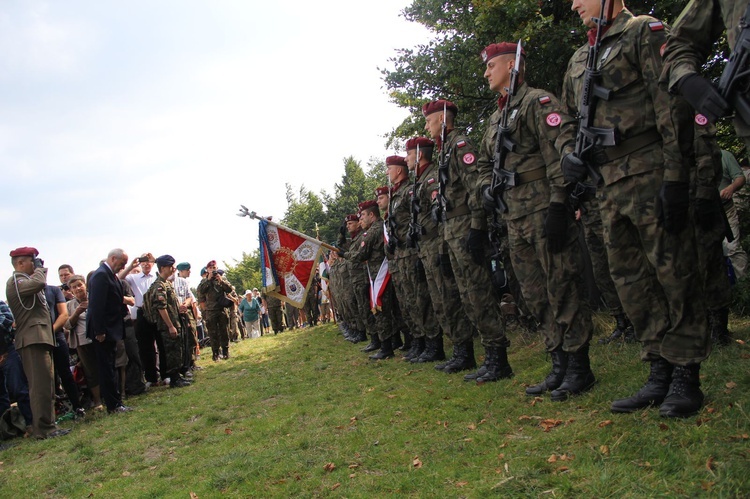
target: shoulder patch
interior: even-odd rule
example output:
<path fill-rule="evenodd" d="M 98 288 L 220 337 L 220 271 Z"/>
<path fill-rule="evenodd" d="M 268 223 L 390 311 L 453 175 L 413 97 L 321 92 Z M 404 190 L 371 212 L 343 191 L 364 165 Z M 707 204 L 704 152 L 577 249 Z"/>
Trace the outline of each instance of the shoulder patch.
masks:
<path fill-rule="evenodd" d="M 364 240 L 362 241 L 360 246 L 363 247 L 365 246 L 365 242 Z"/>
<path fill-rule="evenodd" d="M 550 103 L 551 102 L 551 98 L 547 95 L 543 96 L 538 99 L 540 103 L 540 104 L 545 105 Z"/>
<path fill-rule="evenodd" d="M 427 185 L 430 185 L 434 183 L 435 182 L 435 178 L 430 178 L 426 181 Z"/>
<path fill-rule="evenodd" d="M 460 140 L 462 141 L 457 142 L 456 147 L 461 148 L 467 145 L 465 140 Z"/>
<path fill-rule="evenodd" d="M 472 153 L 467 153 L 463 155 L 462 159 L 463 163 L 468 165 L 474 163 L 476 158 L 474 154 Z"/>
<path fill-rule="evenodd" d="M 651 22 L 649 23 L 649 27 L 652 32 L 665 30 L 664 29 L 664 25 L 661 21 L 657 21 L 655 22 Z"/>
<path fill-rule="evenodd" d="M 559 114 L 557 113 L 550 113 L 546 118 L 546 122 L 549 126 L 554 127 L 555 127 L 559 126 L 561 122 L 561 118 Z"/>
<path fill-rule="evenodd" d="M 700 126 L 705 126 L 708 122 L 708 120 L 704 115 L 700 114 L 696 114 L 695 119 L 695 123 Z"/>

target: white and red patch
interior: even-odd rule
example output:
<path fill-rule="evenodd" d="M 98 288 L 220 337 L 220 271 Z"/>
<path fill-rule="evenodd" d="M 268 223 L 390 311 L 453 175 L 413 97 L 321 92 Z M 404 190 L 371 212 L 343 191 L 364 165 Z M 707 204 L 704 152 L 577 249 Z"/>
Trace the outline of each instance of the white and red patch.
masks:
<path fill-rule="evenodd" d="M 474 154 L 472 153 L 467 153 L 463 155 L 462 160 L 464 164 L 469 165 L 475 162 L 476 158 Z"/>
<path fill-rule="evenodd" d="M 466 141 L 462 140 L 456 144 L 456 147 L 460 148 L 464 148 L 462 147 L 466 146 Z"/>
<path fill-rule="evenodd" d="M 362 241 L 361 243 L 361 247 L 364 247 L 365 245 L 365 241 Z"/>
<path fill-rule="evenodd" d="M 696 114 L 695 119 L 695 123 L 700 126 L 705 126 L 708 122 L 708 120 L 704 115 L 700 114 Z"/>
<path fill-rule="evenodd" d="M 427 185 L 431 185 L 432 184 L 436 181 L 435 178 L 429 178 L 427 181 Z"/>
<path fill-rule="evenodd" d="M 649 23 L 649 27 L 652 32 L 665 30 L 663 22 L 658 21 L 657 22 L 653 22 Z"/>
<path fill-rule="evenodd" d="M 561 122 L 561 118 L 559 114 L 557 113 L 550 113 L 546 118 L 546 122 L 549 126 L 554 127 L 555 127 L 559 126 Z"/>
<path fill-rule="evenodd" d="M 545 95 L 546 96 L 543 96 L 538 99 L 540 103 L 540 104 L 545 105 L 550 103 L 551 102 L 551 98 L 550 97 Z"/>
<path fill-rule="evenodd" d="M 437 198 L 438 192 L 439 191 L 433 191 L 431 194 L 431 200 L 433 201 Z"/>

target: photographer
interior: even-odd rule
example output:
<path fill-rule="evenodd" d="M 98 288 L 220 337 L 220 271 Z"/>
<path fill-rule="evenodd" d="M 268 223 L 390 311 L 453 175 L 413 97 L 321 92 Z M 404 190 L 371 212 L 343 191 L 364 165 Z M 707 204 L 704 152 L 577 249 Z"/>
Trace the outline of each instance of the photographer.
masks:
<path fill-rule="evenodd" d="M 216 261 L 212 260 L 206 265 L 207 277 L 198 285 L 198 299 L 204 314 L 204 321 L 210 338 L 214 361 L 224 358 L 229 358 L 229 318 L 227 307 L 233 308 L 234 302 L 225 296 L 232 291 L 232 286 L 219 272 Z"/>

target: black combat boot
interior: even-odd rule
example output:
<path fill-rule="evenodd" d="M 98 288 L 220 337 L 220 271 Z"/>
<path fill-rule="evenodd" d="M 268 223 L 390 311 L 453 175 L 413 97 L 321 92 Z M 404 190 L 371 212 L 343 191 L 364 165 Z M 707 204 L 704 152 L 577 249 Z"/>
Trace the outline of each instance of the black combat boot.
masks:
<path fill-rule="evenodd" d="M 408 352 L 403 356 L 404 361 L 409 361 L 414 358 L 418 358 L 426 348 L 426 341 L 425 337 L 412 338 L 412 345 Z"/>
<path fill-rule="evenodd" d="M 226 347 L 222 347 L 222 355 L 224 359 L 228 359 L 230 357 L 229 353 L 229 349 L 228 346 Z"/>
<path fill-rule="evenodd" d="M 473 339 L 469 339 L 464 342 L 454 346 L 454 350 L 453 357 L 442 370 L 445 374 L 451 374 L 473 369 L 477 366 L 475 357 Z M 458 353 L 456 350 L 457 346 L 459 349 Z"/>
<path fill-rule="evenodd" d="M 650 362 L 650 373 L 646 383 L 636 394 L 628 398 L 615 400 L 612 404 L 611 408 L 612 412 L 619 413 L 630 413 L 645 408 L 662 404 L 668 392 L 672 377 L 673 367 L 666 359 L 661 358 Z"/>
<path fill-rule="evenodd" d="M 728 317 L 729 311 L 728 307 L 724 307 L 717 310 L 713 310 L 709 312 L 712 320 L 710 321 L 711 333 L 711 339 L 714 344 L 723 345 L 727 345 L 731 343 L 732 339 L 728 329 Z"/>
<path fill-rule="evenodd" d="M 441 363 L 434 366 L 435 370 L 442 371 L 446 367 L 458 357 L 460 357 L 464 355 L 462 352 L 464 345 L 460 343 L 454 343 L 452 356 L 446 361 Z"/>
<path fill-rule="evenodd" d="M 374 360 L 379 360 L 386 359 L 394 357 L 394 354 L 392 342 L 392 338 L 388 338 L 381 341 L 381 346 L 379 351 L 373 355 L 369 356 L 369 359 Z"/>
<path fill-rule="evenodd" d="M 480 377 L 487 373 L 487 358 L 485 357 L 485 362 L 481 365 L 477 371 L 467 374 L 463 377 L 465 382 L 476 381 Z"/>
<path fill-rule="evenodd" d="M 550 353 L 552 364 L 552 369 L 545 379 L 539 384 L 530 386 L 526 388 L 526 394 L 533 396 L 544 394 L 546 392 L 556 390 L 562 384 L 568 365 L 568 359 L 567 355 L 560 346 Z"/>
<path fill-rule="evenodd" d="M 217 350 L 213 350 L 212 360 L 215 362 L 219 360 L 220 356 L 219 351 Z"/>
<path fill-rule="evenodd" d="M 420 363 L 433 362 L 445 359 L 445 355 L 443 343 L 443 336 L 440 332 L 435 338 L 426 338 L 426 347 L 423 353 L 417 358 L 410 361 L 414 363 Z"/>
<path fill-rule="evenodd" d="M 635 341 L 635 337 L 632 324 L 624 313 L 620 313 L 613 316 L 616 322 L 615 329 L 608 338 L 602 338 L 599 340 L 599 344 L 607 344 L 622 337 L 624 341 L 629 343 Z"/>
<path fill-rule="evenodd" d="M 371 336 L 371 340 L 369 344 L 360 351 L 367 353 L 375 351 L 380 349 L 381 345 L 381 343 L 377 335 L 373 334 Z"/>
<path fill-rule="evenodd" d="M 506 347 L 485 347 L 486 357 L 485 366 L 486 372 L 476 378 L 476 383 L 481 384 L 487 382 L 494 382 L 502 379 L 506 379 L 510 378 L 514 375 L 511 367 L 508 361 Z"/>
<path fill-rule="evenodd" d="M 570 396 L 579 394 L 588 391 L 595 384 L 596 380 L 594 375 L 590 368 L 589 351 L 589 346 L 585 345 L 576 352 L 567 354 L 568 360 L 568 366 L 562 383 L 558 388 L 551 392 L 551 401 L 566 401 Z"/>
<path fill-rule="evenodd" d="M 704 396 L 700 388 L 699 371 L 700 373 L 700 364 L 694 364 L 689 366 L 674 366 L 671 383 L 667 394 L 659 409 L 660 415 L 664 417 L 688 417 L 697 413 L 703 404 Z"/>
<path fill-rule="evenodd" d="M 402 347 L 403 343 L 401 339 L 400 332 L 395 332 L 393 336 L 391 337 L 392 349 L 395 350 Z"/>
<path fill-rule="evenodd" d="M 403 345 L 397 349 L 401 350 L 399 351 L 407 352 L 411 349 L 413 336 L 410 332 L 405 330 L 406 331 L 403 331 L 404 336 Z"/>

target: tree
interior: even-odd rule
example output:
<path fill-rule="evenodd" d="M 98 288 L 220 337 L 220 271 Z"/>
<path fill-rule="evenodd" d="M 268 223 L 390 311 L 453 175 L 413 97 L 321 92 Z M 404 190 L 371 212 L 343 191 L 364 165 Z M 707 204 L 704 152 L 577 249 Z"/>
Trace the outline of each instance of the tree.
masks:
<path fill-rule="evenodd" d="M 250 254 L 243 252 L 241 260 L 234 260 L 234 265 L 225 261 L 225 276 L 235 288 L 239 294 L 243 293 L 245 289 L 261 288 L 262 282 L 259 250 L 255 250 Z"/>

